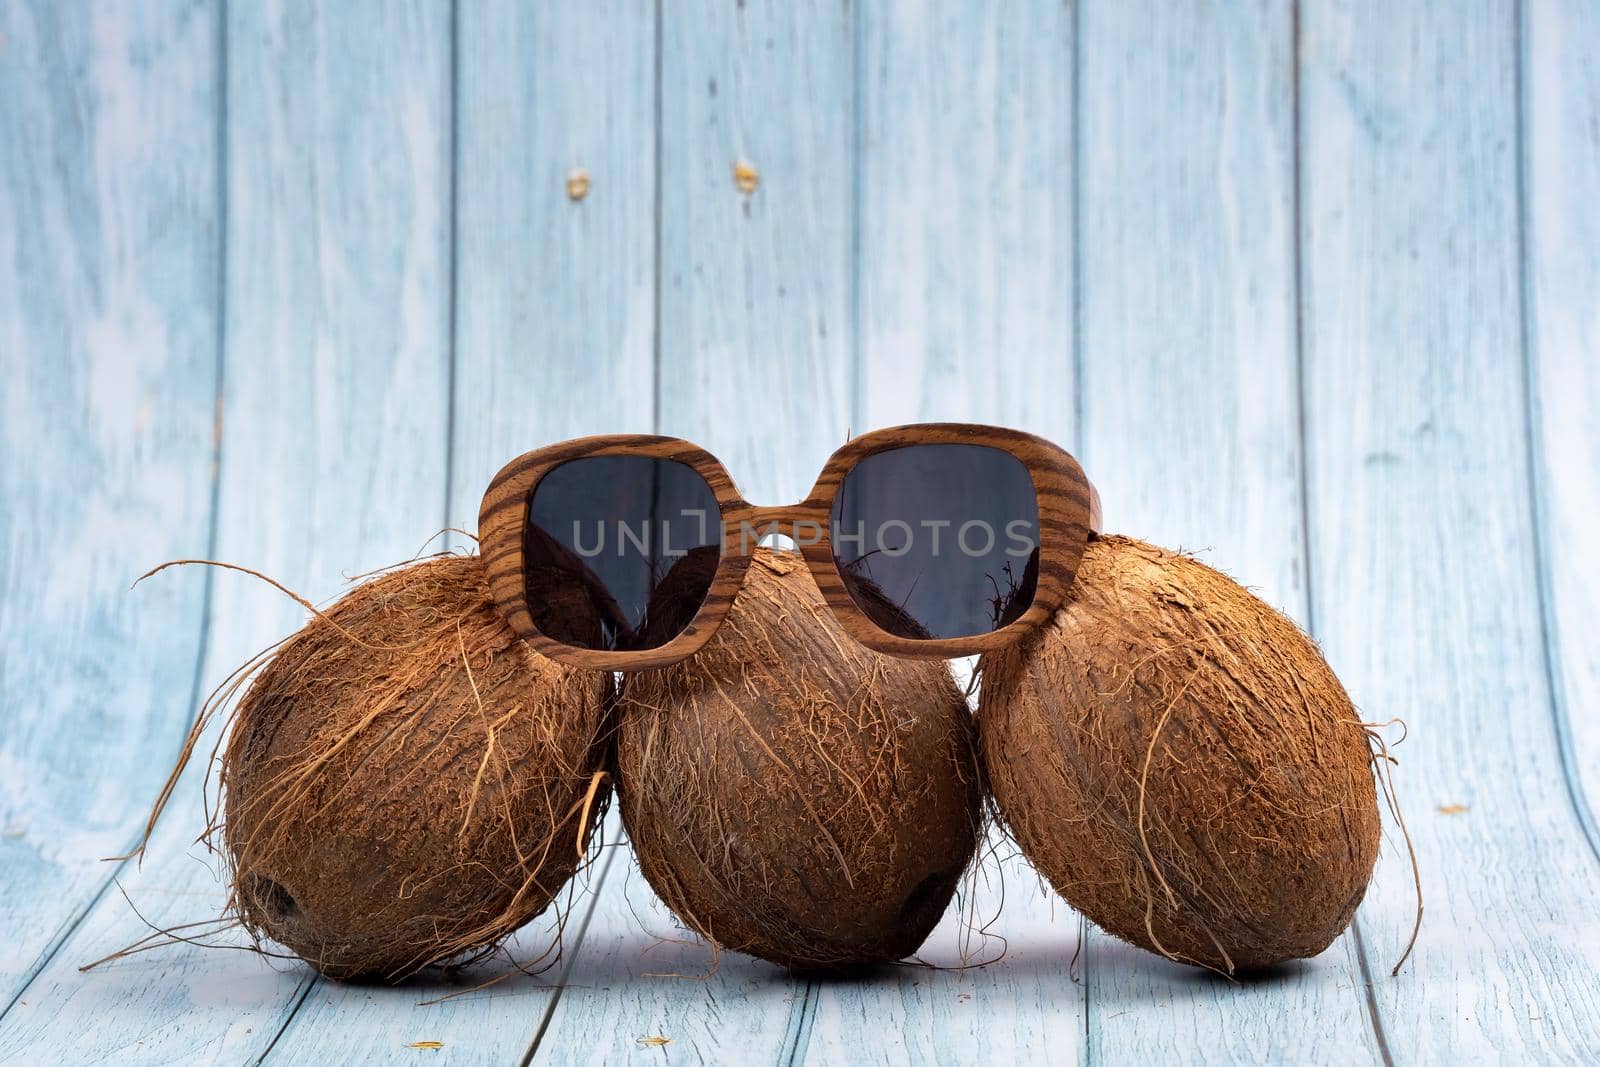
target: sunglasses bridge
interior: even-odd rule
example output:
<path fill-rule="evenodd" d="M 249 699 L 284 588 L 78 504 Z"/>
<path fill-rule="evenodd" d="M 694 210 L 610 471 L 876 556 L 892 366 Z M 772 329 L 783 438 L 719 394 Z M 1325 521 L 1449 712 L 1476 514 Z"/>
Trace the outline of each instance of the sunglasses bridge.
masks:
<path fill-rule="evenodd" d="M 723 510 L 726 548 L 738 547 L 741 552 L 751 551 L 759 541 L 773 534 L 786 536 L 799 548 L 825 541 L 828 528 L 829 508 L 825 501 L 807 500 L 791 505 L 757 506 L 741 501 Z"/>

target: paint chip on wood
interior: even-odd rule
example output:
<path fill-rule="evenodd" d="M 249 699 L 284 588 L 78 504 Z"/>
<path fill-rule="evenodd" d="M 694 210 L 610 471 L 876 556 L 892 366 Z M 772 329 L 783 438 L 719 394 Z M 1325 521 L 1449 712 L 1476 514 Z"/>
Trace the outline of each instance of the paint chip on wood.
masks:
<path fill-rule="evenodd" d="M 443 1042 L 431 1040 L 412 1042 L 408 1047 L 415 1049 L 430 1050 L 438 1050 L 444 1047 Z"/>
<path fill-rule="evenodd" d="M 566 188 L 567 194 L 572 201 L 582 201 L 586 196 L 590 187 L 590 178 L 588 172 L 580 167 L 576 167 L 569 171 L 566 181 Z"/>
<path fill-rule="evenodd" d="M 667 1044 L 671 1043 L 671 1039 L 660 1035 L 653 1035 L 636 1039 L 638 1044 L 648 1047 L 661 1047 Z"/>
<path fill-rule="evenodd" d="M 1469 805 L 1457 803 L 1452 803 L 1438 806 L 1437 810 L 1440 814 L 1453 815 L 1464 814 L 1470 810 Z"/>
<path fill-rule="evenodd" d="M 740 159 L 733 164 L 733 177 L 736 185 L 740 191 L 747 195 L 752 194 L 759 187 L 760 175 L 756 168 L 746 160 Z"/>

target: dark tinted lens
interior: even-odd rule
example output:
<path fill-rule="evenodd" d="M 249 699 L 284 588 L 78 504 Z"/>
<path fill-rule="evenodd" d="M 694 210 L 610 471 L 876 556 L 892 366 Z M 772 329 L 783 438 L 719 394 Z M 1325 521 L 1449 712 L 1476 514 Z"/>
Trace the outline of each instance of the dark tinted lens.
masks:
<path fill-rule="evenodd" d="M 984 445 L 939 444 L 910 446 L 867 456 L 848 472 L 835 498 L 830 529 L 835 562 L 856 604 L 882 629 L 897 636 L 920 639 L 958 638 L 990 632 L 1018 619 L 1032 603 L 1037 579 L 1039 534 L 1036 496 L 1027 468 L 1011 454 Z"/>
<path fill-rule="evenodd" d="M 603 456 L 573 460 L 546 472 L 533 491 L 524 538 L 524 581 L 530 613 L 541 632 L 554 640 L 581 648 L 615 651 L 661 647 L 686 628 L 704 600 L 720 560 L 720 509 L 711 488 L 693 468 L 675 461 L 638 456 Z"/>

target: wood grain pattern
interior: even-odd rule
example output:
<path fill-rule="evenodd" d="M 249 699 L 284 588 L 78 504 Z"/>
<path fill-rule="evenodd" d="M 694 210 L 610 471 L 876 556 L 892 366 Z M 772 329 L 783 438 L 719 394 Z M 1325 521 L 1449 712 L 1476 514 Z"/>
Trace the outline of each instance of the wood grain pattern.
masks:
<path fill-rule="evenodd" d="M 216 28 L 210 12 L 166 6 L 104 8 L 17 2 L 0 9 L 0 488 L 0 901 L 0 1015 L 8 1009 L 107 887 L 113 868 L 101 859 L 132 847 L 147 803 L 182 741 L 202 643 L 207 583 L 198 573 L 128 592 L 136 576 L 165 557 L 205 553 L 210 539 L 217 381 L 216 287 L 218 278 Z M 10 1058 L 24 1042 L 9 1017 L 0 1037 L 0 1058 Z"/>
<path fill-rule="evenodd" d="M 490 483 L 480 508 L 479 536 L 491 592 L 507 624 L 545 656 L 578 666 L 599 669 L 642 670 L 668 665 L 692 655 L 709 639 L 734 603 L 754 542 L 752 532 L 775 529 L 799 545 L 820 592 L 848 634 L 867 647 L 888 654 L 924 658 L 948 658 L 1005 648 L 1051 617 L 1063 602 L 1098 514 L 1097 497 L 1075 458 L 1051 442 L 1021 431 L 969 423 L 923 423 L 882 429 L 853 438 L 830 455 L 805 499 L 792 505 L 757 507 L 742 498 L 722 463 L 701 447 L 677 438 L 648 435 L 602 435 L 553 444 L 512 459 Z M 990 632 L 966 637 L 939 639 L 902 636 L 880 627 L 857 600 L 835 562 L 831 538 L 831 516 L 837 492 L 854 465 L 878 453 L 909 447 L 957 444 L 1006 452 L 1025 466 L 1037 500 L 1037 583 L 1030 605 L 1013 621 Z M 616 650 L 585 648 L 557 640 L 540 630 L 529 595 L 525 550 L 532 535 L 528 519 L 534 493 L 545 474 L 572 461 L 611 456 L 635 456 L 678 463 L 695 471 L 715 496 L 722 525 L 721 557 L 701 603 L 682 631 L 656 647 Z"/>
<path fill-rule="evenodd" d="M 1595 855 L 1582 848 L 1556 745 L 1544 661 L 1529 493 L 1519 290 L 1515 8 L 1509 3 L 1393 5 L 1355 3 L 1308 9 L 1302 29 L 1304 306 L 1307 433 L 1314 631 L 1367 719 L 1405 718 L 1411 728 L 1396 773 L 1425 878 L 1427 918 L 1414 960 L 1398 979 L 1384 974 L 1410 934 L 1408 873 L 1402 863 L 1384 863 L 1360 915 L 1374 965 L 1373 991 L 1388 1052 L 1398 1062 L 1499 1053 L 1511 1047 L 1537 1059 L 1584 1059 L 1600 1047 L 1600 983 L 1594 953 L 1600 934 Z"/>
<path fill-rule="evenodd" d="M 1600 666 L 1588 639 L 1597 590 L 1584 553 L 1600 528 L 1597 344 L 1600 17 L 1582 0 L 1315 0 L 1221 5 L 712 3 L 83 4 L 2 0 L 0 10 L 0 928 L 0 1061 L 305 1059 L 608 1062 L 636 1056 L 751 1062 L 1196 1059 L 1587 1060 L 1600 1053 L 1596 884 Z M 335 592 L 338 574 L 408 556 L 443 519 L 469 524 L 486 483 L 510 455 L 592 433 L 678 433 L 715 451 L 758 503 L 797 499 L 847 431 L 915 419 L 965 419 L 1023 427 L 1075 449 L 1105 490 L 1114 529 L 1202 552 L 1311 626 L 1369 718 L 1411 720 L 1397 771 L 1430 896 L 1422 942 L 1401 978 L 1385 975 L 1410 929 L 1410 880 L 1395 839 L 1352 941 L 1265 984 L 1225 987 L 1092 934 L 1076 964 L 1077 919 L 1006 858 L 1005 963 L 965 973 L 896 968 L 857 984 L 811 982 L 732 956 L 706 981 L 647 975 L 704 972 L 710 952 L 687 944 L 618 848 L 572 901 L 564 967 L 425 1008 L 418 1001 L 465 986 L 340 987 L 233 952 L 164 951 L 81 976 L 75 966 L 143 934 L 97 859 L 127 846 L 186 724 L 192 689 L 301 620 L 276 594 L 219 576 L 205 631 L 208 577 L 183 571 L 125 592 L 146 565 L 209 548 L 214 427 L 222 431 L 217 555 L 256 565 L 317 597 Z M 209 915 L 224 893 L 189 853 L 200 783 L 188 778 L 129 894 L 158 921 Z M 926 952 L 953 963 L 961 942 L 953 914 Z M 973 888 L 973 912 L 993 914 L 998 883 Z M 224 319 L 226 406 L 216 419 Z M 1292 362 L 1298 306 L 1304 373 Z"/>
<path fill-rule="evenodd" d="M 1038 0 L 1002 5 L 896 0 L 859 6 L 858 314 L 859 360 L 858 429 L 918 420 L 973 420 L 1019 427 L 1068 444 L 1060 429 L 1073 424 L 1078 399 L 1074 348 L 1074 4 Z"/>
<path fill-rule="evenodd" d="M 663 9 L 661 86 L 660 321 L 659 432 L 691 439 L 718 456 L 739 480 L 742 496 L 758 504 L 800 499 L 829 453 L 847 439 L 855 370 L 850 311 L 854 88 L 851 14 L 842 6 L 812 9 L 768 2 L 737 7 L 703 0 Z M 732 168 L 742 160 L 761 176 L 753 192 L 743 193 L 735 183 Z"/>
<path fill-rule="evenodd" d="M 842 7 L 752 3 L 740 7 L 709 1 L 661 7 L 658 421 L 654 431 L 692 440 L 717 455 L 739 480 L 742 497 L 759 503 L 800 499 L 829 452 L 846 439 L 854 368 L 849 325 L 853 73 L 850 13 Z M 761 965 L 730 960 L 709 981 L 634 980 L 641 970 L 703 972 L 710 953 L 701 948 L 676 969 L 639 956 L 638 923 L 608 878 L 586 938 L 596 947 L 576 957 L 571 982 L 541 1039 L 536 1058 L 559 1062 L 616 1035 L 612 1053 L 670 1021 L 668 1055 L 776 1063 L 788 1056 L 797 1035 L 795 1005 L 804 1004 L 808 984 Z M 742 159 L 760 175 L 754 193 L 744 194 L 735 183 L 732 167 Z"/>
<path fill-rule="evenodd" d="M 855 421 L 866 427 L 916 419 L 957 419 L 1017 426 L 1072 448 L 1076 439 L 1073 316 L 1073 9 L 1053 2 L 990 7 L 948 2 L 863 5 L 859 12 L 859 285 L 860 385 Z M 863 981 L 814 985 L 792 1063 L 1083 1062 L 1087 1014 L 1077 915 L 1045 889 L 1015 848 L 991 834 L 974 877 L 918 956 L 946 968 L 1006 954 L 1005 962 L 976 970 L 892 967 Z M 972 663 L 956 664 L 963 682 Z M 988 936 L 973 930 L 992 920 Z"/>
<path fill-rule="evenodd" d="M 1304 624 L 1308 621 L 1301 519 L 1296 331 L 1294 22 L 1288 4 L 1258 3 L 1218 7 L 1092 2 L 1082 8 L 1081 246 L 1084 409 L 1083 449 L 1105 467 L 1102 487 L 1116 517 L 1115 530 L 1198 553 Z M 1085 954 L 1091 1054 L 1114 1062 L 1159 1061 L 1186 1047 L 1212 1049 L 1223 1062 L 1349 1062 L 1380 1059 L 1366 1014 L 1360 963 L 1350 934 L 1318 958 L 1289 967 L 1269 981 L 1235 986 L 1152 958 L 1092 928 Z"/>
<path fill-rule="evenodd" d="M 450 516 L 470 529 L 485 487 L 506 459 L 544 444 L 590 433 L 647 433 L 653 430 L 655 325 L 655 29 L 653 12 L 628 2 L 528 4 L 499 0 L 460 5 L 457 49 L 455 367 Z M 590 192 L 579 202 L 569 199 L 564 182 L 575 167 L 589 174 Z"/>
<path fill-rule="evenodd" d="M 450 515 L 457 524 L 476 514 L 484 489 L 506 459 L 538 445 L 584 435 L 649 431 L 654 428 L 656 327 L 656 21 L 650 7 L 626 2 L 527 4 L 512 0 L 458 6 L 456 369 Z M 395 1033 L 442 1034 L 444 1056 L 470 1062 L 516 1062 L 532 1052 L 566 995 L 555 992 L 566 967 L 591 957 L 589 935 L 605 924 L 591 920 L 597 903 L 609 897 L 604 866 L 569 906 L 562 968 L 539 979 L 515 979 L 471 997 L 477 1014 L 452 1015 L 435 1030 L 417 1030 L 435 1009 L 414 1009 L 417 995 L 376 998 L 363 1012 L 375 1042 Z M 590 192 L 580 202 L 569 199 L 564 180 L 575 166 L 589 174 Z M 570 1048 L 589 1049 L 595 1034 L 579 1029 Z M 535 952 L 543 946 L 542 927 L 534 935 Z"/>
<path fill-rule="evenodd" d="M 993 830 L 981 846 L 980 861 L 944 920 L 930 935 L 914 961 L 853 982 L 821 982 L 808 993 L 813 1006 L 798 1041 L 796 1061 L 809 1063 L 952 1064 L 982 1059 L 995 1063 L 1026 1062 L 1041 1056 L 1050 1063 L 1086 1062 L 1087 1015 L 1079 917 L 1046 887 L 1014 847 Z M 989 962 L 1003 953 L 1003 962 L 963 970 L 963 965 Z"/>
<path fill-rule="evenodd" d="M 341 578 L 409 558 L 448 521 L 444 509 L 449 449 L 451 202 L 451 6 L 441 0 L 403 0 L 378 10 L 349 5 L 262 10 L 231 4 L 231 129 L 249 140 L 234 143 L 230 275 L 242 296 L 231 300 L 230 364 L 245 367 L 238 393 L 243 439 L 267 446 L 262 474 L 229 475 L 230 484 L 280 487 L 268 514 L 282 519 L 246 534 L 249 555 L 274 561 L 267 572 L 300 574 L 312 590 L 332 595 Z M 401 1005 L 408 1015 L 422 996 L 408 989 L 373 998 L 365 990 L 319 980 L 308 986 L 285 1026 L 270 1037 L 269 1061 L 297 1062 L 296 1050 L 311 1042 L 342 1062 L 391 1061 L 405 1031 L 385 1009 Z M 473 1021 L 480 1032 L 514 1043 L 523 1021 L 503 1018 L 498 1027 L 481 1014 Z M 285 328 L 279 321 L 283 307 L 317 308 L 306 322 Z M 241 492 L 237 515 L 263 507 Z M 256 421 L 262 396 L 273 398 L 272 413 Z M 284 414 L 298 409 L 312 416 L 301 426 Z M 261 130 L 263 149 L 250 151 L 253 130 Z M 298 85 L 325 86 L 320 92 L 296 93 Z M 250 86 L 283 87 L 268 95 Z"/>
<path fill-rule="evenodd" d="M 1305 598 L 1300 524 L 1295 302 L 1294 24 L 1287 5 L 1258 1 L 1227 9 L 1093 2 L 1083 6 L 1081 234 L 1084 450 L 1107 468 L 1096 480 L 1118 518 L 1117 530 L 1175 548 L 1205 551 L 1209 561 L 1257 588 L 1268 601 L 1299 615 Z"/>
<path fill-rule="evenodd" d="M 1591 852 L 1600 853 L 1600 718 L 1591 710 L 1600 705 L 1600 651 L 1590 639 L 1594 606 L 1600 603 L 1600 577 L 1587 562 L 1587 552 L 1600 541 L 1600 438 L 1592 413 L 1600 409 L 1600 321 L 1593 312 L 1600 281 L 1600 185 L 1600 11 L 1591 4 L 1562 2 L 1525 5 L 1522 32 L 1524 209 L 1524 291 L 1535 487 L 1542 544 L 1540 561 L 1552 677 L 1556 687 L 1558 740 L 1563 750 L 1563 767 Z"/>
<path fill-rule="evenodd" d="M 447 6 L 430 1 L 385 9 L 230 6 L 227 33 L 226 313 L 221 497 L 216 557 L 255 567 L 318 601 L 344 588 L 343 576 L 409 558 L 442 520 L 446 446 L 448 207 Z M 149 932 L 118 893 L 107 895 L 44 970 L 8 1021 L 30 1058 L 93 1063 L 130 1050 L 137 1059 L 253 1061 L 273 1046 L 314 983 L 303 964 L 269 964 L 239 952 L 180 947 L 137 956 L 84 976 L 78 966 L 132 942 Z M 150 921 L 166 925 L 216 916 L 227 894 L 192 842 L 204 822 L 198 765 L 183 778 L 142 868 L 123 878 L 128 895 Z M 205 689 L 254 652 L 303 624 L 303 612 L 277 592 L 236 574 L 217 578 Z M 361 993 L 340 987 L 342 1030 L 359 1031 Z M 304 1023 L 323 1038 L 324 998 L 313 998 Z M 162 776 L 173 755 L 170 749 L 150 758 L 149 775 Z M 151 783 L 126 809 L 141 817 L 155 788 Z M 150 583 L 157 590 L 194 578 L 163 574 Z M 292 1047 L 297 1021 L 280 1041 Z"/>
<path fill-rule="evenodd" d="M 651 1054 L 715 1062 L 786 1063 L 809 1011 L 808 984 L 769 964 L 737 954 L 714 955 L 708 945 L 691 939 L 646 884 L 623 840 L 610 854 L 608 868 L 581 946 L 562 977 L 563 991 L 529 1062 L 607 1064 Z M 652 1045 L 652 1038 L 666 1038 L 671 1044 Z"/>

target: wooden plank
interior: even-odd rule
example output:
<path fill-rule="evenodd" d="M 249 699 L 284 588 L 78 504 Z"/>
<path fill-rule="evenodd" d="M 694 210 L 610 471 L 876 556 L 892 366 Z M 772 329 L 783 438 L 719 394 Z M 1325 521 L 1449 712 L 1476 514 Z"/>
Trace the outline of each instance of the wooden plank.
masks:
<path fill-rule="evenodd" d="M 661 432 L 691 438 L 721 458 L 748 499 L 760 504 L 802 500 L 829 453 L 846 439 L 855 385 L 851 322 L 853 115 L 852 21 L 842 6 L 812 12 L 789 5 L 728 5 L 702 0 L 668 9 L 662 25 L 659 400 Z M 748 194 L 737 186 L 733 168 L 742 161 L 754 169 L 758 185 Z"/>
<path fill-rule="evenodd" d="M 1027 862 L 998 831 L 991 831 L 974 871 L 970 873 L 952 907 L 912 961 L 847 982 L 821 982 L 808 992 L 812 1002 L 796 1044 L 803 1062 L 821 1064 L 843 1062 L 910 1064 L 965 1062 L 980 1054 L 997 1062 L 1026 1062 L 1042 1056 L 1052 1063 L 1086 1062 L 1087 1004 L 1080 950 L 1082 931 L 1079 916 L 1043 885 Z"/>
<path fill-rule="evenodd" d="M 429 972 L 399 987 L 317 981 L 266 1059 L 270 1063 L 388 1064 L 417 1052 L 427 1053 L 430 1063 L 518 1064 L 558 988 L 559 968 L 537 975 L 518 974 L 501 959 L 458 974 Z M 549 911 L 519 932 L 504 948 L 514 959 L 535 960 L 557 936 L 558 915 Z M 571 897 L 560 905 L 563 914 L 572 913 L 567 935 L 574 940 L 592 899 L 594 875 L 582 876 L 570 886 Z"/>
<path fill-rule="evenodd" d="M 456 353 L 450 515 L 456 523 L 475 530 L 479 499 L 499 466 L 524 451 L 563 439 L 597 433 L 648 432 L 655 424 L 656 23 L 653 11 L 623 2 L 533 5 L 497 0 L 459 7 L 457 32 Z M 564 962 L 538 979 L 519 977 L 408 1016 L 407 1003 L 392 997 L 383 1012 L 365 1008 L 361 1035 L 343 1046 L 345 1056 L 382 1061 L 392 1057 L 395 1034 L 443 1040 L 442 1056 L 472 1062 L 521 1059 L 530 1050 L 559 999 L 556 988 L 575 960 L 589 953 L 591 917 L 610 866 L 589 871 L 565 908 Z M 549 943 L 548 916 L 522 937 L 530 959 Z M 573 200 L 566 185 L 577 170 L 589 181 L 586 195 Z M 607 840 L 618 837 L 613 818 Z"/>
<path fill-rule="evenodd" d="M 228 471 L 228 488 L 264 480 L 284 494 L 272 513 L 303 517 L 250 534 L 249 548 L 330 595 L 339 576 L 406 559 L 443 525 L 449 444 L 450 138 L 450 5 L 440 0 L 410 0 L 381 8 L 293 5 L 285 12 L 232 6 L 230 132 L 235 144 L 230 267 L 237 277 L 239 331 L 230 331 L 230 376 L 236 361 L 247 377 L 234 396 L 272 396 L 271 414 L 257 422 L 254 408 L 241 436 L 279 457 L 245 480 Z M 404 1031 L 370 1024 L 368 1013 L 398 1001 L 414 1012 L 416 991 L 366 990 L 316 980 L 272 1039 L 270 1058 L 292 1053 L 305 1039 L 367 1038 L 369 1054 L 394 1056 Z M 283 307 L 317 308 L 307 321 L 285 327 L 278 322 Z M 299 408 L 315 414 L 304 420 L 285 415 Z"/>
<path fill-rule="evenodd" d="M 130 594 L 127 587 L 149 565 L 175 555 L 204 554 L 210 541 L 217 381 L 218 202 L 212 86 L 217 60 L 212 12 L 167 4 L 100 8 L 42 2 L 7 4 L 0 29 L 0 469 L 0 897 L 0 1013 L 4 1013 L 108 884 L 111 868 L 101 858 L 127 850 L 184 731 L 200 652 L 206 579 L 194 573 Z M 0 1029 L 0 1057 L 26 1044 L 13 1014 Z"/>
<path fill-rule="evenodd" d="M 1081 274 L 1085 465 L 1101 491 L 1110 529 L 1199 554 L 1305 624 L 1307 618 L 1301 516 L 1298 379 L 1296 370 L 1294 28 L 1291 5 L 1265 1 L 1232 7 L 1088 2 L 1081 9 Z M 1256 1061 L 1378 1060 L 1353 939 L 1348 934 L 1317 960 L 1289 967 L 1271 981 L 1235 986 L 1131 948 L 1094 929 L 1086 952 L 1091 1054 L 1117 1063 L 1182 1058 L 1195 1049 L 1246 1051 Z"/>
<path fill-rule="evenodd" d="M 808 1010 L 810 984 L 760 960 L 732 953 L 714 956 L 706 944 L 690 938 L 644 880 L 623 838 L 611 853 L 585 936 L 562 979 L 563 988 L 533 1053 L 532 1062 L 604 1064 L 660 1049 L 671 1059 L 686 1058 L 709 1062 L 779 1062 L 795 1044 Z"/>
<path fill-rule="evenodd" d="M 460 6 L 458 68 L 456 368 L 450 511 L 452 522 L 474 531 L 483 490 L 501 465 L 523 452 L 570 437 L 600 433 L 649 432 L 653 424 L 655 300 L 655 26 L 652 12 L 622 1 L 533 5 L 497 0 Z M 588 192 L 580 201 L 569 198 L 566 183 L 576 169 L 588 177 Z"/>
<path fill-rule="evenodd" d="M 1384 974 L 1408 938 L 1411 922 L 1409 872 L 1402 862 L 1385 862 L 1361 915 L 1387 1049 L 1396 1061 L 1453 1058 L 1580 1060 L 1600 1049 L 1600 889 L 1562 778 L 1545 671 L 1530 495 L 1519 292 L 1517 14 L 1511 2 L 1396 4 L 1363 2 L 1309 7 L 1302 15 L 1302 281 L 1313 618 L 1318 636 L 1367 719 L 1405 717 L 1411 729 L 1396 772 L 1425 879 L 1427 918 L 1415 956 L 1398 979 Z"/>
<path fill-rule="evenodd" d="M 1294 284 L 1294 96 L 1292 11 L 1280 2 L 1262 1 L 1224 8 L 1090 2 L 1082 7 L 1081 274 L 1085 464 L 1099 488 L 1111 527 L 1166 546 L 1196 551 L 1290 613 L 1300 613 L 1304 600 L 1300 515 Z"/>
<path fill-rule="evenodd" d="M 654 22 L 627 5 L 540 5 L 497 3 L 461 5 L 456 26 L 456 357 L 449 507 L 452 522 L 473 530 L 480 496 L 497 468 L 522 451 L 568 437 L 649 429 L 653 402 L 653 157 L 641 148 L 652 143 Z M 428 1054 L 446 1062 L 515 1062 L 525 1054 L 555 1001 L 564 965 L 538 977 L 515 976 L 479 991 L 471 985 L 504 973 L 488 965 L 443 987 L 415 984 L 394 991 L 321 983 L 271 1054 L 276 1063 L 332 1055 L 341 1062 L 389 1062 L 414 1041 L 441 1041 L 444 1047 Z M 560 909 L 567 923 L 563 936 L 568 957 L 579 951 L 604 868 L 587 875 Z M 533 924 L 507 947 L 514 958 L 535 959 L 555 937 L 553 912 Z M 565 185 L 573 168 L 583 168 L 591 185 L 582 200 L 570 199 Z M 457 994 L 439 1004 L 418 1003 L 449 994 Z"/>
<path fill-rule="evenodd" d="M 344 576 L 408 558 L 442 522 L 445 482 L 448 373 L 448 6 L 434 2 L 375 9 L 230 6 L 226 41 L 227 180 L 226 353 L 218 557 L 255 567 L 319 601 L 341 590 Z M 266 1052 L 311 985 L 309 970 L 297 963 L 276 969 L 243 953 L 183 948 L 137 956 L 84 976 L 76 966 L 142 937 L 146 928 L 115 894 L 102 902 L 30 989 L 17 1022 L 26 1045 L 56 1062 L 97 1062 L 119 1053 L 137 1058 L 247 1060 Z M 141 871 L 125 878 L 129 895 L 152 921 L 165 925 L 213 916 L 226 895 L 190 844 L 202 821 L 197 773 L 186 776 Z M 240 576 L 218 577 L 205 677 L 208 687 L 248 655 L 302 624 L 304 614 L 280 594 Z M 190 579 L 164 574 L 150 587 L 156 592 Z M 151 784 L 128 808 L 137 817 L 155 789 Z M 150 776 L 162 775 L 171 754 L 150 759 Z"/>
<path fill-rule="evenodd" d="M 1564 770 L 1591 849 L 1600 852 L 1596 802 L 1600 794 L 1600 717 L 1588 710 L 1600 705 L 1600 653 L 1589 640 L 1593 606 L 1600 602 L 1600 579 L 1585 557 L 1600 538 L 1600 433 L 1591 414 L 1600 408 L 1600 323 L 1593 311 L 1600 280 L 1600 152 L 1600 24 L 1600 13 L 1591 3 L 1555 2 L 1524 5 L 1521 70 L 1524 80 L 1524 182 L 1525 284 L 1536 488 L 1539 496 L 1545 608 Z"/>
<path fill-rule="evenodd" d="M 804 495 L 829 452 L 845 439 L 854 384 L 849 291 L 851 257 L 852 41 L 849 12 L 792 9 L 789 5 L 726 5 L 707 2 L 664 8 L 660 54 L 660 120 L 658 402 L 660 432 L 692 438 L 719 455 L 748 498 L 758 502 L 795 501 Z M 728 955 L 705 981 L 645 977 L 646 972 L 706 973 L 712 959 L 706 946 L 667 945 L 643 955 L 657 935 L 684 936 L 655 906 L 641 878 L 621 879 L 621 856 L 601 892 L 583 949 L 576 955 L 563 993 L 535 1051 L 535 1060 L 606 1062 L 641 1050 L 637 1037 L 667 1036 L 669 1056 L 761 1063 L 787 1058 L 798 1035 L 807 985 L 764 963 Z M 742 160 L 759 175 L 754 192 L 741 192 L 733 168 Z"/>
<path fill-rule="evenodd" d="M 861 10 L 860 309 L 861 429 L 912 421 L 981 418 L 1067 440 L 1075 419 L 1073 193 L 1073 13 L 1071 6 L 1037 0 L 1004 9 L 945 0 L 932 6 L 901 0 Z"/>
<path fill-rule="evenodd" d="M 997 423 L 1032 430 L 1072 448 L 1076 445 L 1073 328 L 1073 21 L 1070 7 L 1042 2 L 1000 12 L 956 3 L 871 5 L 860 12 L 859 310 L 862 390 L 856 414 L 862 427 L 935 419 Z M 805 1062 L 935 1063 L 982 1056 L 997 1062 L 1071 1062 L 1085 1058 L 1085 986 L 1068 974 L 1079 944 L 1079 918 L 1042 886 L 1023 858 L 995 834 L 973 878 L 918 956 L 944 969 L 888 968 L 863 980 L 815 986 L 797 1043 Z M 959 969 L 1003 953 L 1006 960 L 987 968 Z M 969 929 L 993 919 L 993 937 Z"/>

